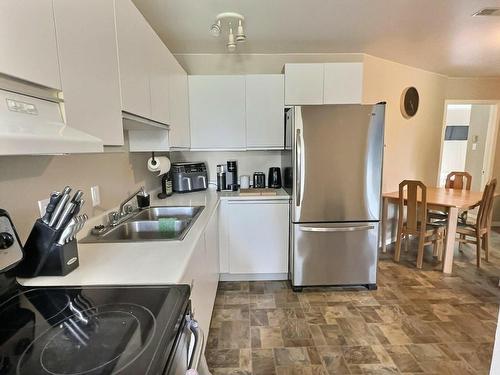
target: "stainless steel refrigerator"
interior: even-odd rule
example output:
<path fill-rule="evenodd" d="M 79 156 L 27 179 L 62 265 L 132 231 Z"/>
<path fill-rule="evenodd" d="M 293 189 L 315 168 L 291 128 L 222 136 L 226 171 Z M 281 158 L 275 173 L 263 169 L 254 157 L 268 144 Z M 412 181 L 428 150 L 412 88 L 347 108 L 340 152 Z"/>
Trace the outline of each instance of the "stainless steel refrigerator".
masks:
<path fill-rule="evenodd" d="M 377 256 L 381 202 L 381 191 L 385 103 L 373 105 L 342 105 L 296 106 L 288 109 L 285 115 L 285 150 L 283 154 L 284 185 L 291 195 L 290 252 L 290 280 L 295 290 L 305 286 L 345 285 L 363 285 L 370 289 L 376 288 Z"/>

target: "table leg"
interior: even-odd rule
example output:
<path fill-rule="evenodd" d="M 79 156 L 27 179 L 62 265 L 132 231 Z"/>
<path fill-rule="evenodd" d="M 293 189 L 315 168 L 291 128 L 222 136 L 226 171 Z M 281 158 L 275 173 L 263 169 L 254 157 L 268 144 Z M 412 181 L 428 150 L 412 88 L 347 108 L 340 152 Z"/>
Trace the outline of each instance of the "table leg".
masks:
<path fill-rule="evenodd" d="M 449 274 L 453 273 L 452 272 L 455 240 L 458 216 L 458 208 L 454 207 L 450 207 L 448 214 L 448 219 L 446 239 L 445 246 L 443 264 L 443 272 Z"/>
<path fill-rule="evenodd" d="M 386 235 L 387 231 L 388 211 L 388 198 L 383 198 L 382 212 L 381 235 L 381 243 L 382 253 L 386 253 L 387 249 L 386 248 Z"/>

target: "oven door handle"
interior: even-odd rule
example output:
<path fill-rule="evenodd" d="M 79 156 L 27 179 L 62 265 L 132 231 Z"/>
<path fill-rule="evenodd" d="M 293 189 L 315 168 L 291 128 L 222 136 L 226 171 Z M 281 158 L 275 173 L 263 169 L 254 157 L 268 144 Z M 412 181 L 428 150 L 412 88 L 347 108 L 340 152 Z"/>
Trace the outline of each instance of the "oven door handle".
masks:
<path fill-rule="evenodd" d="M 204 334 L 202 330 L 199 326 L 199 324 L 196 320 L 192 319 L 190 315 L 187 315 L 186 318 L 189 329 L 193 333 L 195 341 L 191 358 L 189 362 L 188 370 L 193 370 L 197 371 L 202 355 L 202 351 L 204 343 Z"/>

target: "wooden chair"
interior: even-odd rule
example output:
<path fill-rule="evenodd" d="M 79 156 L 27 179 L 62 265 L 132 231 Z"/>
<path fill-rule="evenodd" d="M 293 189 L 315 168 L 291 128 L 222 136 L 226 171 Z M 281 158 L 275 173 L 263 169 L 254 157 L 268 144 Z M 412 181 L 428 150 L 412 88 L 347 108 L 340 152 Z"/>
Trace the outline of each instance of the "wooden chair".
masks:
<path fill-rule="evenodd" d="M 477 267 L 481 267 L 481 248 L 485 249 L 485 260 L 489 262 L 489 234 L 491 226 L 493 204 L 494 202 L 494 193 L 496 188 L 497 180 L 493 179 L 486 185 L 479 207 L 478 215 L 474 224 L 463 222 L 458 222 L 457 233 L 459 236 L 459 249 L 462 243 L 470 243 L 476 245 Z M 472 239 L 467 239 L 467 237 L 472 237 Z"/>
<path fill-rule="evenodd" d="M 448 174 L 446 179 L 445 188 L 449 188 L 457 190 L 471 190 L 472 176 L 467 172 L 452 171 Z"/>
<path fill-rule="evenodd" d="M 416 266 L 420 269 L 423 263 L 424 246 L 430 244 L 434 243 L 434 254 L 437 254 L 441 258 L 444 236 L 444 226 L 441 224 L 432 224 L 427 222 L 427 210 L 426 187 L 421 181 L 405 180 L 399 184 L 399 208 L 396 247 L 394 258 L 395 261 L 399 263 L 401 251 L 401 241 L 403 236 L 405 240 L 405 247 L 407 248 L 410 235 L 414 235 L 419 237 L 418 249 Z M 407 209 L 407 218 L 405 224 L 403 218 L 405 205 Z M 419 204 L 418 199 L 420 189 L 421 203 Z M 407 196 L 405 200 L 404 193 L 406 187 Z"/>
<path fill-rule="evenodd" d="M 457 190 L 471 190 L 472 176 L 468 172 L 452 171 L 447 175 L 446 179 L 445 188 Z M 436 220 L 438 221 L 443 220 L 447 220 L 448 216 L 446 212 L 434 211 L 429 211 L 428 217 L 431 221 Z M 464 222 L 468 221 L 467 220 L 467 211 L 463 211 L 460 215 L 459 219 Z"/>

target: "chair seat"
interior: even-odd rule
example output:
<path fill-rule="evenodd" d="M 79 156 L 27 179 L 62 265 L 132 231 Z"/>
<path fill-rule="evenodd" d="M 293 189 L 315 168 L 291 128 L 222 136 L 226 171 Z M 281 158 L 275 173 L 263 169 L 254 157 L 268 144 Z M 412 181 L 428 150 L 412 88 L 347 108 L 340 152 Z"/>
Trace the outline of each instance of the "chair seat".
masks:
<path fill-rule="evenodd" d="M 476 231 L 476 224 L 473 224 L 465 222 L 458 221 L 457 224 L 457 233 L 464 234 L 468 234 L 475 235 Z"/>

